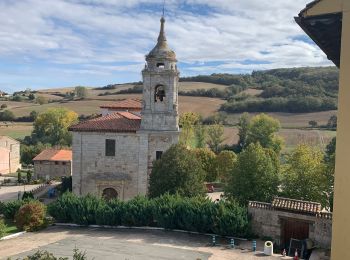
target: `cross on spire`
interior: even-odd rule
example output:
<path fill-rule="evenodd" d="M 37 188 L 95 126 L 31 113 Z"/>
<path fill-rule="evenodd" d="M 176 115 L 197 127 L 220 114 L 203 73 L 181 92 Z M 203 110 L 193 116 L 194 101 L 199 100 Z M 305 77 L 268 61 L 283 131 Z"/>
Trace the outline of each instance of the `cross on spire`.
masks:
<path fill-rule="evenodd" d="M 163 0 L 163 8 L 162 17 L 166 16 L 165 15 L 165 0 Z"/>

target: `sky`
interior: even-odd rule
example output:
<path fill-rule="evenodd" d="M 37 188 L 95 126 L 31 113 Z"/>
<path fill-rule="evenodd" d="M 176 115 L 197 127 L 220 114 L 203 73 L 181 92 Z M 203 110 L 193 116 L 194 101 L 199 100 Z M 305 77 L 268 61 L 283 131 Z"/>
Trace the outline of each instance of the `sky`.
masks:
<path fill-rule="evenodd" d="M 154 47 L 159 31 L 163 0 L 0 0 L 0 90 L 10 92 L 27 89 L 37 89 L 83 85 L 88 86 L 104 86 L 110 84 L 140 81 L 145 55 Z M 255 70 L 261 70 L 286 67 L 325 66 L 332 65 L 323 53 L 305 34 L 294 21 L 294 17 L 310 0 L 166 0 L 165 12 L 166 22 L 165 26 L 168 43 L 177 55 L 181 76 L 192 76 L 200 74 L 225 73 L 249 73 Z"/>

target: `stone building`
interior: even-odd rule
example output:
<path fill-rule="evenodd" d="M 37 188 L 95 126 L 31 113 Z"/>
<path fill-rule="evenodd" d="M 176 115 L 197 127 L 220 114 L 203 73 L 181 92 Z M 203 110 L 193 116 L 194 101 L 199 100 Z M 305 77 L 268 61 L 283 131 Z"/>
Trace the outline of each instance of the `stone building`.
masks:
<path fill-rule="evenodd" d="M 53 149 L 45 149 L 38 155 L 33 159 L 34 167 L 34 177 L 47 180 L 70 176 L 72 171 L 72 150 L 67 150 L 59 149 L 61 150 Z"/>
<path fill-rule="evenodd" d="M 282 248 L 288 248 L 291 238 L 300 240 L 311 239 L 316 246 L 326 249 L 331 248 L 332 226 L 332 213 L 326 212 L 321 212 L 321 205 L 318 203 L 276 197 L 271 203 L 266 203 L 251 201 L 249 203 L 248 211 L 252 218 L 252 226 L 253 232 L 261 237 L 270 237 Z"/>
<path fill-rule="evenodd" d="M 179 72 L 176 65 L 177 61 L 175 53 L 168 46 L 164 30 L 165 20 L 162 16 L 160 31 L 157 44 L 146 57 L 146 65 L 142 72 L 143 80 L 143 94 L 142 103 L 134 101 L 117 102 L 113 108 L 109 105 L 100 117 L 80 123 L 70 128 L 73 134 L 73 172 L 72 176 L 73 182 L 73 192 L 78 195 L 93 194 L 107 198 L 118 198 L 122 200 L 127 200 L 139 195 L 147 195 L 149 175 L 151 171 L 153 161 L 160 158 L 164 152 L 172 145 L 177 143 L 179 135 L 178 116 L 178 88 Z"/>
<path fill-rule="evenodd" d="M 21 169 L 20 158 L 20 142 L 7 136 L 0 136 L 0 173 L 3 174 L 13 173 L 17 171 L 17 169 Z"/>

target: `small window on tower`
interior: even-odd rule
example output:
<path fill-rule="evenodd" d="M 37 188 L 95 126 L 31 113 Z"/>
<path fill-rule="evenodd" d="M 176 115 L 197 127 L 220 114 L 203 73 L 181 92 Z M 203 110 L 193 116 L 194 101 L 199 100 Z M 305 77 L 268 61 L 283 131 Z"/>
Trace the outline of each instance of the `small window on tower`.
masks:
<path fill-rule="evenodd" d="M 160 160 L 162 156 L 163 152 L 164 151 L 156 151 L 156 160 Z"/>
<path fill-rule="evenodd" d="M 157 67 L 161 69 L 164 69 L 165 68 L 165 64 L 163 63 L 157 63 Z"/>
<path fill-rule="evenodd" d="M 106 139 L 105 148 L 105 155 L 108 156 L 115 156 L 116 146 L 116 141 L 112 139 Z"/>
<path fill-rule="evenodd" d="M 163 102 L 165 97 L 166 97 L 165 93 L 165 89 L 163 85 L 158 85 L 157 87 L 156 85 L 155 92 L 155 102 L 159 102 L 157 101 Z"/>

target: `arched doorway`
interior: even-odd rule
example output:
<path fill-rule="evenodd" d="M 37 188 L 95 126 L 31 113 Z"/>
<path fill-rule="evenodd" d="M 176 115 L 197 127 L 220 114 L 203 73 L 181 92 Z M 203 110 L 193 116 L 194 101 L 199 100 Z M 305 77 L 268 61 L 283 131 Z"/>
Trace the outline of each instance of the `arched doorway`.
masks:
<path fill-rule="evenodd" d="M 102 196 L 105 200 L 109 200 L 118 198 L 118 192 L 113 188 L 107 188 L 103 190 Z"/>

